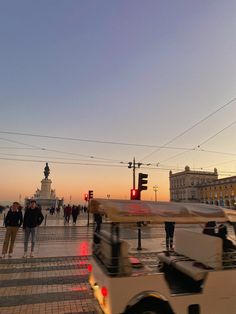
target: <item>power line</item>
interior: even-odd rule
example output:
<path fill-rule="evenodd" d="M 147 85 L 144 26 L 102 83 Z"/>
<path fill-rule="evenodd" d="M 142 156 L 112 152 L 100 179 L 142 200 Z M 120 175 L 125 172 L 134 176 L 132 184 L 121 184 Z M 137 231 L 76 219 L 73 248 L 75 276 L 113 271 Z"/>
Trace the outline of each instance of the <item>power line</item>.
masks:
<path fill-rule="evenodd" d="M 224 108 L 228 106 L 236 100 L 236 97 L 235 97 L 228 102 L 223 105 L 209 114 L 205 117 L 200 120 L 192 125 L 192 126 L 188 128 L 176 136 L 156 150 L 143 157 L 140 161 L 141 161 L 149 157 L 155 153 L 156 153 L 162 149 L 167 147 L 166 146 L 170 144 L 177 139 L 181 137 L 188 132 L 200 124 L 205 121 L 218 112 Z"/>
<path fill-rule="evenodd" d="M 23 143 L 18 141 L 8 139 L 2 138 L 0 138 L 0 140 L 6 141 L 11 143 L 18 144 L 19 144 L 33 148 L 39 149 L 43 150 L 44 149 L 40 147 L 35 145 Z"/>
<path fill-rule="evenodd" d="M 0 149 L 14 149 L 19 150 L 17 149 L 24 150 L 36 150 L 36 148 L 24 147 L 11 147 L 7 146 L 9 147 L 0 147 Z"/>
<path fill-rule="evenodd" d="M 24 147 L 23 149 L 32 149 L 55 152 L 70 155 L 80 156 L 95 160 L 98 162 L 103 162 L 108 161 L 113 163 L 128 164 L 128 161 L 123 161 L 105 158 L 90 156 L 74 153 L 55 150 L 52 150 L 45 148 L 42 149 L 41 147 L 36 148 L 32 148 Z M 76 160 L 78 159 L 71 158 L 44 156 L 33 155 L 15 154 L 0 153 L 0 155 L 19 156 L 29 158 L 29 157 L 33 157 L 38 158 L 38 157 L 47 159 L 51 158 L 58 159 L 72 160 Z M 206 153 L 211 153 L 216 154 L 227 155 L 236 156 L 236 153 L 222 152 L 218 151 L 214 151 L 202 149 L 200 149 L 196 151 L 198 151 Z M 196 148 L 190 148 L 185 151 L 165 159 L 158 163 L 154 163 L 157 167 L 159 164 L 174 158 L 182 155 L 191 150 L 192 151 L 196 150 Z M 14 149 L 14 147 L 1 147 L 7 149 L 9 148 Z M 11 141 L 7 139 L 3 140 L 9 141 Z M 25 143 L 24 143 L 24 145 L 30 145 Z M 149 165 L 153 165 L 153 163 L 149 163 L 151 164 Z M 173 166 L 169 168 L 173 169 Z M 17 147 L 16 149 L 21 149 Z"/>
<path fill-rule="evenodd" d="M 206 143 L 218 135 L 224 131 L 229 128 L 236 123 L 236 121 L 233 122 L 229 125 L 225 127 L 218 132 L 207 139 L 198 145 L 198 149 L 199 148 Z"/>
<path fill-rule="evenodd" d="M 68 137 L 56 136 L 51 136 L 38 134 L 26 133 L 16 132 L 4 131 L 0 131 L 0 133 L 4 134 L 13 135 L 23 136 L 34 137 L 44 138 L 53 139 L 64 140 L 75 141 L 88 142 L 92 143 L 101 144 L 130 146 L 140 147 L 157 148 L 162 148 L 162 146 L 158 145 L 144 144 L 132 143 L 122 142 L 99 140 L 85 139 Z M 168 149 L 172 149 L 176 150 L 183 149 L 185 150 L 189 148 L 187 148 L 179 147 L 167 146 L 164 148 Z M 21 142 L 17 142 L 15 143 L 19 143 Z M 22 145 L 26 145 L 28 144 L 24 144 Z"/>
<path fill-rule="evenodd" d="M 46 151 L 54 152 L 62 154 L 80 156 L 96 160 L 113 162 L 126 163 L 127 165 L 128 161 L 124 162 L 117 160 L 99 157 L 94 156 L 75 153 L 62 151 L 58 150 L 48 149 L 47 148 L 20 142 L 19 141 L 11 140 L 4 138 L 0 138 L 0 140 L 2 140 L 27 146 L 31 146 L 26 148 L 29 149 L 34 149 Z M 201 149 L 200 150 L 200 146 L 211 140 L 211 139 L 215 137 L 231 126 L 236 123 L 236 120 L 226 127 L 225 127 L 216 133 L 200 144 L 196 147 L 190 148 L 165 147 L 165 148 L 176 149 L 184 149 L 184 151 L 175 155 L 165 159 L 158 163 L 159 164 L 182 155 L 190 151 L 197 151 L 214 153 L 218 154 L 231 155 L 236 155 L 236 154 L 224 152 L 220 152 Z M 26 155 L 20 155 L 18 156 L 29 157 L 35 157 L 31 155 L 28 156 Z M 54 157 L 52 158 L 61 159 L 58 157 Z M 24 133 L 18 133 L 22 135 Z M 37 157 L 42 157 L 40 156 L 34 156 Z M 220 110 L 219 108 L 218 111 Z M 15 132 L 10 132 L 13 133 Z M 72 160 L 74 159 L 69 159 Z"/>
<path fill-rule="evenodd" d="M 1 155 L 8 156 L 22 157 L 31 158 L 42 158 L 44 162 L 44 160 L 48 160 L 50 159 L 54 161 L 59 159 L 60 160 L 69 160 L 76 161 L 82 163 L 83 161 L 83 163 L 87 162 L 86 165 L 91 164 L 89 165 L 94 165 L 94 163 L 88 162 L 84 160 L 80 160 L 73 158 L 69 158 L 50 156 L 46 156 L 32 155 L 16 154 L 4 153 L 0 153 L 0 157 Z M 167 166 L 158 167 L 158 164 L 156 164 L 150 163 L 150 165 L 147 167 L 144 167 L 148 165 L 144 164 L 142 164 L 142 168 L 151 169 L 158 169 L 156 168 L 157 166 L 159 170 L 161 169 L 168 170 L 172 169 L 173 171 L 174 167 L 169 165 Z M 236 161 L 236 160 L 232 160 L 228 161 L 215 164 L 209 166 L 205 166 L 205 168 L 210 168 L 219 164 L 223 164 L 232 162 Z M 118 163 L 121 164 L 129 164 L 126 162 L 122 162 L 122 161 Z M 95 161 L 98 162 L 103 163 L 106 161 L 101 160 L 99 161 Z M 114 165 L 102 164 L 100 165 L 111 166 L 111 167 Z M 203 170 L 202 166 L 201 168 L 197 168 L 195 169 Z M 180 170 L 183 168 L 179 167 L 180 168 L 176 169 L 174 170 Z M 151 167 L 149 167 L 149 166 L 153 166 L 155 165 L 155 168 Z M 12 158 L 7 158 L 10 160 L 12 160 Z M 23 160 L 27 161 L 29 159 L 25 159 Z M 69 161 L 68 164 L 70 164 Z"/>
<path fill-rule="evenodd" d="M 196 151 L 200 151 L 198 150 L 201 146 L 202 145 L 208 142 L 212 139 L 214 138 L 221 133 L 230 127 L 234 124 L 236 123 L 236 121 L 233 122 L 229 125 L 225 127 L 211 136 L 200 144 L 192 148 L 193 152 L 194 150 Z M 187 151 L 184 151 L 168 158 L 162 161 L 159 162 L 161 163 L 167 161 L 171 159 L 173 159 L 182 155 L 186 153 L 187 152 L 189 152 L 189 150 L 185 150 Z"/>
<path fill-rule="evenodd" d="M 91 166 L 109 167 L 124 167 L 122 168 L 126 167 L 122 165 L 118 165 L 100 164 L 93 163 L 77 162 L 66 162 L 50 160 L 47 160 L 48 163 L 56 164 L 73 165 Z M 44 163 L 45 161 L 45 159 L 41 160 L 35 160 L 37 159 L 32 160 L 28 159 L 12 158 L 8 158 L 0 157 L 0 160 L 13 161 L 29 162 Z"/>
<path fill-rule="evenodd" d="M 34 145 L 32 146 L 31 144 L 23 143 L 18 141 L 6 139 L 4 138 L 0 138 L 0 140 L 5 140 L 3 141 L 11 142 L 24 145 L 26 146 L 30 146 L 32 148 L 38 149 L 43 151 L 47 151 L 59 153 L 69 155 L 73 155 L 83 157 L 94 159 L 98 159 L 108 161 L 117 161 L 119 160 L 107 159 L 109 158 L 96 157 L 89 155 L 80 154 L 76 153 L 68 152 L 57 150 L 49 149 L 47 148 Z"/>
<path fill-rule="evenodd" d="M 216 151 L 201 149 L 200 147 L 199 151 L 207 153 L 211 153 L 216 154 L 225 155 L 236 156 L 236 153 L 224 152 Z"/>
<path fill-rule="evenodd" d="M 5 153 L 1 153 L 0 151 L 0 155 L 9 156 L 23 157 L 30 158 L 42 158 L 47 160 L 51 158 L 54 159 L 70 160 L 74 160 L 84 162 L 86 162 L 84 161 L 88 162 L 88 160 L 79 160 L 75 158 L 60 157 L 50 156 L 31 155 L 19 154 Z M 108 161 L 106 160 L 96 160 L 96 162 L 100 162 L 100 163 Z M 117 161 L 112 161 L 114 160 L 110 161 L 111 163 L 114 162 L 112 163 L 117 163 Z M 120 162 L 118 163 L 123 163 L 121 162 Z"/>
<path fill-rule="evenodd" d="M 236 162 L 235 158 L 234 160 L 231 160 L 217 163 L 207 166 L 204 167 L 206 168 L 210 168 L 223 164 L 231 163 L 232 162 Z"/>
<path fill-rule="evenodd" d="M 73 162 L 64 162 L 51 160 L 47 160 L 47 162 L 51 163 L 52 164 L 73 165 L 84 166 L 92 166 L 105 167 L 122 168 L 126 168 L 126 166 L 125 165 L 121 165 L 99 164 L 93 163 Z M 39 163 L 43 163 L 46 161 L 45 160 L 35 160 L 15 158 L 4 158 L 0 157 L 0 160 L 12 161 L 29 162 Z M 142 168 L 145 169 L 159 171 L 168 171 L 173 170 L 178 171 L 181 169 L 177 168 L 173 168 L 155 167 L 156 168 L 152 167 L 143 166 Z M 225 174 L 229 175 L 230 174 L 236 174 L 236 172 L 234 171 L 224 171 L 220 172 L 219 170 L 218 174 L 221 175 Z M 209 170 L 204 170 L 207 171 Z"/>

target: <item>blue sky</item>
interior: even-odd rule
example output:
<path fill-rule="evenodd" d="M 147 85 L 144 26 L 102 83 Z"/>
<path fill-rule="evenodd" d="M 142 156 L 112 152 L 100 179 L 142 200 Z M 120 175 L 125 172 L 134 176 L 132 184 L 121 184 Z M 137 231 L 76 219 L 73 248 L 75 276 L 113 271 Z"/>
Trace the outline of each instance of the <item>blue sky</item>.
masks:
<path fill-rule="evenodd" d="M 151 1 L 128 0 L 110 1 L 71 0 L 37 1 L 8 1 L 0 1 L 0 87 L 1 131 L 8 131 L 96 140 L 155 145 L 162 145 L 228 101 L 235 97 L 236 69 L 235 58 L 236 52 L 235 21 L 236 1 Z M 163 149 L 151 155 L 153 148 L 76 142 L 20 136 L 0 133 L 0 157 L 16 158 L 13 154 L 42 156 L 40 163 L 0 160 L 0 170 L 6 183 L 0 199 L 16 198 L 18 194 L 32 194 L 41 180 L 44 161 L 65 157 L 62 153 L 43 151 L 25 150 L 28 144 L 88 156 L 126 162 L 134 157 L 147 163 L 156 163 L 169 158 L 181 151 Z M 53 182 L 60 195 L 74 195 L 74 200 L 80 200 L 84 191 L 92 187 L 101 196 L 108 194 L 127 196 L 131 182 L 131 172 L 126 168 L 100 168 L 91 166 L 60 165 L 51 163 Z M 204 149 L 229 152 L 233 155 L 210 154 L 191 152 L 162 164 L 170 170 L 188 164 L 191 168 L 204 167 L 215 164 L 222 171 L 236 172 L 234 135 L 235 124 L 206 143 Z M 193 147 L 215 134 L 234 121 L 236 106 L 234 102 L 170 145 L 178 147 Z M 161 199 L 168 195 L 168 171 L 150 170 L 150 192 L 145 192 L 147 199 L 153 197 L 152 185 L 158 184 Z M 6 140 L 23 142 L 19 145 Z M 26 159 L 40 159 L 31 157 L 20 157 Z M 66 179 L 67 189 L 63 184 Z M 19 177 L 15 178 L 16 171 Z"/>

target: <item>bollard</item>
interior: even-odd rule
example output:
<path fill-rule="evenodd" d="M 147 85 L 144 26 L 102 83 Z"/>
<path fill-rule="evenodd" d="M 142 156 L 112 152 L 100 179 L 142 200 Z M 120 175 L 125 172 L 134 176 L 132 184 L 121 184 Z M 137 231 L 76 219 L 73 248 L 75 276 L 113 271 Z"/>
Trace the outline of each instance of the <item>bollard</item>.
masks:
<path fill-rule="evenodd" d="M 47 218 L 47 213 L 45 216 L 45 221 L 44 219 L 45 223 L 44 221 L 44 226 L 46 226 Z"/>
<path fill-rule="evenodd" d="M 141 222 L 139 222 L 137 223 L 138 229 L 138 245 L 137 250 L 142 250 L 141 243 Z"/>
<path fill-rule="evenodd" d="M 88 216 L 87 217 L 87 226 L 89 226 L 89 211 L 87 211 Z"/>

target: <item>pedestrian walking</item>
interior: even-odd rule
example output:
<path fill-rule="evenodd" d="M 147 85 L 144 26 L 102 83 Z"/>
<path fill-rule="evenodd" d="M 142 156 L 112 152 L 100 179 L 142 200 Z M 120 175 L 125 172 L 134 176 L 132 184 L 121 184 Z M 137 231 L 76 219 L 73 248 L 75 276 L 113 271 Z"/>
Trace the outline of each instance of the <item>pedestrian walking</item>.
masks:
<path fill-rule="evenodd" d="M 172 250 L 173 250 L 173 241 L 175 226 L 175 222 L 165 222 L 166 241 L 166 249 L 167 251 Z"/>
<path fill-rule="evenodd" d="M 68 223 L 69 224 L 71 214 L 72 210 L 71 206 L 68 204 L 69 205 L 65 207 L 64 213 L 65 223 Z"/>
<path fill-rule="evenodd" d="M 24 253 L 23 257 L 25 258 L 27 257 L 28 245 L 29 238 L 31 235 L 31 252 L 30 257 L 34 257 L 34 251 L 36 236 L 36 231 L 37 227 L 41 224 L 44 218 L 44 217 L 39 207 L 37 207 L 35 199 L 30 201 L 30 205 L 26 210 L 24 216 L 23 222 L 24 236 Z"/>
<path fill-rule="evenodd" d="M 73 205 L 72 208 L 72 213 L 73 223 L 75 226 L 77 219 L 77 218 L 79 214 L 80 209 L 79 206 L 77 206 Z"/>
<path fill-rule="evenodd" d="M 102 215 L 100 213 L 96 213 L 94 214 L 95 230 L 93 230 L 97 233 L 100 233 L 102 221 Z"/>
<path fill-rule="evenodd" d="M 2 249 L 2 258 L 6 258 L 5 257 L 8 251 L 8 257 L 11 258 L 12 256 L 14 244 L 19 227 L 22 225 L 22 216 L 21 207 L 19 203 L 14 201 L 8 212 L 5 219 L 5 223 L 6 231 Z"/>

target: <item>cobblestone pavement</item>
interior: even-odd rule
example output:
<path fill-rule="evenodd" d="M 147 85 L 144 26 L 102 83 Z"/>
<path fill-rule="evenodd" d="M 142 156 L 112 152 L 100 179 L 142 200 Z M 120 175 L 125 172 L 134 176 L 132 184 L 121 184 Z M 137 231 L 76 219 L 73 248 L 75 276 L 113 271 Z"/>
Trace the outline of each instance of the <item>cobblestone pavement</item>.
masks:
<path fill-rule="evenodd" d="M 87 268 L 89 256 L 69 256 L 71 257 L 42 258 L 2 260 L 0 263 L 0 276 L 1 280 L 0 295 L 0 313 L 4 314 L 33 313 L 31 314 L 44 313 L 81 313 L 88 314 L 99 313 L 97 304 L 93 297 L 88 282 L 88 273 Z"/>
<path fill-rule="evenodd" d="M 41 226 L 38 230 L 35 252 L 36 258 L 31 258 L 23 259 L 23 230 L 20 228 L 17 235 L 12 259 L 6 259 L 0 260 L 0 314 L 27 314 L 48 313 L 95 314 L 99 313 L 99 308 L 92 294 L 88 281 L 88 274 L 87 267 L 91 251 L 90 251 L 93 228 L 92 226 L 87 227 L 87 216 L 84 215 L 78 222 L 76 226 L 71 225 L 64 225 L 63 217 L 48 217 L 46 225 Z M 2 249 L 2 245 L 5 233 L 5 228 L 0 226 L 0 249 Z"/>

